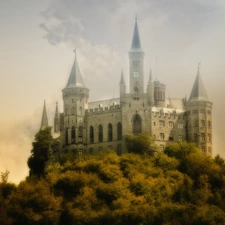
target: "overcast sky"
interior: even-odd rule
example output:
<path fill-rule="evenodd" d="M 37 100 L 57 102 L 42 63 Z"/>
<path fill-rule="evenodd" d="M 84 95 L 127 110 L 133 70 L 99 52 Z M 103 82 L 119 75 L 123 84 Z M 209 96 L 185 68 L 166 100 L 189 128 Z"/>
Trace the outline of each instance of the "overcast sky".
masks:
<path fill-rule="evenodd" d="M 0 0 L 0 7 L 1 48 L 0 55 L 0 99 L 1 103 L 0 132 L 0 172 L 10 169 L 10 180 L 17 182 L 25 178 L 28 173 L 26 162 L 32 148 L 31 143 L 40 126 L 43 103 L 46 99 L 49 123 L 53 125 L 53 117 L 56 101 L 59 102 L 60 111 L 62 111 L 62 90 L 67 82 L 74 58 L 73 48 L 77 48 L 77 57 L 79 65 L 85 84 L 90 90 L 90 101 L 119 97 L 119 83 L 121 71 L 123 68 L 126 83 L 129 90 L 129 73 L 128 54 L 131 44 L 135 18 L 137 13 L 142 48 L 145 53 L 145 85 L 151 68 L 153 73 L 153 78 L 157 76 L 160 81 L 166 84 L 167 97 L 189 97 L 194 80 L 196 76 L 198 62 L 201 62 L 201 75 L 209 97 L 213 104 L 213 147 L 214 155 L 219 154 L 225 158 L 225 137 L 224 133 L 225 121 L 224 113 L 225 109 L 224 92 L 225 80 L 225 0 L 103 0 L 41 0 L 37 1 L 23 0 Z M 156 55 L 157 57 L 157 71 L 156 68 Z"/>

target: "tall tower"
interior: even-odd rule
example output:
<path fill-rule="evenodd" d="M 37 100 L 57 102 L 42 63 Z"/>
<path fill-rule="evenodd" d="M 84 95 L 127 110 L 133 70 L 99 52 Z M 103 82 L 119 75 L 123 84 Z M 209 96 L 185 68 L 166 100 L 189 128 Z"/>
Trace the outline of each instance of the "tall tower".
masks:
<path fill-rule="evenodd" d="M 144 89 L 143 84 L 144 86 L 143 71 L 144 53 L 141 47 L 141 45 L 138 28 L 137 22 L 137 18 L 136 17 L 135 22 L 134 30 L 131 48 L 129 52 L 130 68 L 130 92 L 132 95 L 133 99 L 139 99 L 142 94 L 144 93 Z"/>
<path fill-rule="evenodd" d="M 187 113 L 188 117 L 187 118 L 187 137 L 189 142 L 194 142 L 196 145 L 198 147 L 205 153 L 209 155 L 213 154 L 212 153 L 212 102 L 209 101 L 205 88 L 200 75 L 200 69 L 198 64 L 198 70 L 197 74 L 192 90 L 190 97 L 187 103 Z"/>
<path fill-rule="evenodd" d="M 46 108 L 46 104 L 44 100 L 44 103 L 42 117 L 40 130 L 42 130 L 46 127 L 48 126 L 48 120 Z"/>
<path fill-rule="evenodd" d="M 84 149 L 84 143 L 86 132 L 84 124 L 85 111 L 88 107 L 88 103 L 89 91 L 85 86 L 83 80 L 77 61 L 76 56 L 76 51 L 75 53 L 75 57 L 71 72 L 66 86 L 62 91 L 63 95 L 64 107 L 63 125 L 61 138 L 61 142 L 65 148 L 66 147 L 78 150 L 81 153 Z"/>

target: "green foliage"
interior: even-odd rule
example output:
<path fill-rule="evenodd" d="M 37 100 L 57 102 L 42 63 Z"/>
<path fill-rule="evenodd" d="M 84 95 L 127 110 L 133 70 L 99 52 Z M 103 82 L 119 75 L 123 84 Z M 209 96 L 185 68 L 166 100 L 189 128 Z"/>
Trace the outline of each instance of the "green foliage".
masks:
<path fill-rule="evenodd" d="M 39 131 L 35 136 L 35 141 L 31 144 L 33 145 L 33 149 L 31 151 L 31 155 L 28 160 L 28 166 L 30 169 L 30 175 L 36 175 L 39 177 L 44 174 L 44 171 L 46 166 L 48 162 L 53 160 L 53 150 L 52 152 L 53 139 L 51 133 L 51 127 L 47 127 L 44 129 Z"/>
<path fill-rule="evenodd" d="M 174 225 L 225 224 L 225 179 L 224 162 L 222 158 L 218 156 L 212 159 L 201 153 L 192 145 L 184 143 L 168 147 L 166 154 L 162 152 L 157 152 L 153 154 L 148 154 L 143 150 L 139 150 L 144 154 L 129 153 L 119 156 L 113 151 L 108 151 L 95 155 L 86 155 L 80 156 L 71 154 L 59 162 L 48 164 L 45 168 L 45 176 L 31 176 L 17 186 L 7 182 L 8 173 L 3 173 L 0 185 L 0 224 L 6 225 L 11 224 L 27 224 L 80 225 L 104 224 L 121 225 L 127 224 L 134 225 L 140 224 L 145 225 Z"/>
<path fill-rule="evenodd" d="M 131 134 L 126 135 L 124 141 L 125 139 L 125 142 L 127 149 L 129 153 L 136 153 L 141 154 L 146 153 L 152 155 L 157 149 L 156 145 L 154 145 L 154 142 L 152 137 L 145 133 L 140 133 L 135 135 Z"/>

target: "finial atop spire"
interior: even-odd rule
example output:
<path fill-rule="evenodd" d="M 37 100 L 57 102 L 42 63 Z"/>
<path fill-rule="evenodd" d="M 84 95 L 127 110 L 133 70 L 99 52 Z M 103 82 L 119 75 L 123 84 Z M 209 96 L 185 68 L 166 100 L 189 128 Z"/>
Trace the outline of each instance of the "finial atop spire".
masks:
<path fill-rule="evenodd" d="M 46 107 L 46 103 L 44 99 L 44 105 L 43 109 L 42 118 L 40 130 L 41 130 L 48 126 L 48 121 Z"/>
<path fill-rule="evenodd" d="M 75 55 L 75 60 L 76 58 L 76 47 L 73 51 Z"/>

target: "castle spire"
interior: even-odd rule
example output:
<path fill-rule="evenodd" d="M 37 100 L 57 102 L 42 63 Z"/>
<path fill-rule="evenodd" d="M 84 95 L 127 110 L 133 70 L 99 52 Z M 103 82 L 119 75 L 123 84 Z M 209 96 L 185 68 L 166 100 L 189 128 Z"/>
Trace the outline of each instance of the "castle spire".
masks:
<path fill-rule="evenodd" d="M 59 133 L 60 127 L 60 121 L 58 109 L 58 102 L 56 102 L 55 116 L 54 121 L 54 133 Z"/>
<path fill-rule="evenodd" d="M 200 62 L 198 65 L 198 70 L 197 74 L 192 90 L 189 100 L 190 101 L 194 101 L 199 100 L 208 101 L 208 97 L 202 80 L 200 74 Z"/>
<path fill-rule="evenodd" d="M 44 105 L 43 109 L 42 118 L 40 130 L 41 130 L 48 126 L 48 121 L 46 107 L 45 101 L 44 100 Z"/>
<path fill-rule="evenodd" d="M 137 21 L 137 17 L 136 15 L 135 22 L 135 23 L 133 35 L 132 43 L 131 47 L 130 52 L 136 51 L 137 52 L 143 52 L 142 47 L 141 49 L 141 44 L 139 34 Z"/>
<path fill-rule="evenodd" d="M 76 52 L 76 50 L 74 50 L 75 56 L 74 62 L 72 67 L 70 75 L 67 83 L 66 88 L 81 87 L 85 87 L 83 79 L 81 74 L 80 71 L 77 61 Z"/>
<path fill-rule="evenodd" d="M 123 71 L 122 69 L 121 76 L 120 84 L 125 84 L 124 80 Z"/>

